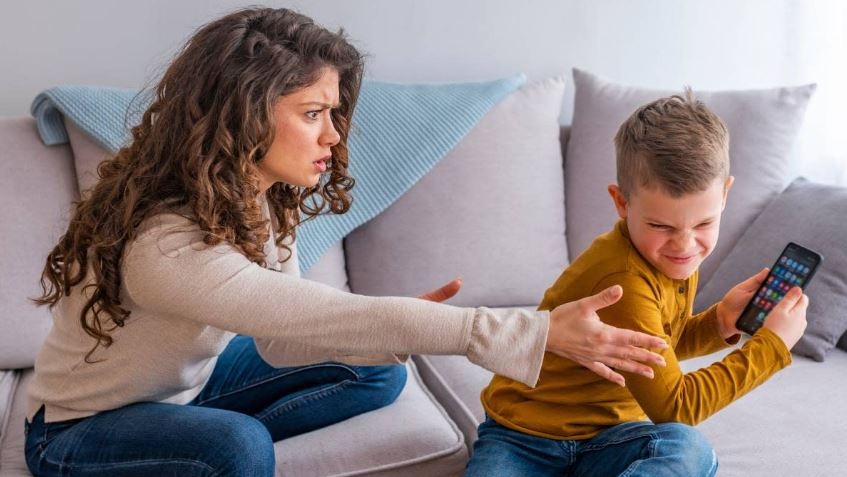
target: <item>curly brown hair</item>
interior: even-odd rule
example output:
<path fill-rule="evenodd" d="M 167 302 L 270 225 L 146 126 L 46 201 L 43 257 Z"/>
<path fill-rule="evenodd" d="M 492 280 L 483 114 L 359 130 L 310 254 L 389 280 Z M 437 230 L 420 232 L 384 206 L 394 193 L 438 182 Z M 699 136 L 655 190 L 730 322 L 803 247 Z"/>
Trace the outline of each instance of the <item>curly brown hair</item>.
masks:
<path fill-rule="evenodd" d="M 329 172 L 315 187 L 301 188 L 277 182 L 265 194 L 280 227 L 274 241 L 291 253 L 284 239 L 294 238 L 297 224 L 327 210 L 338 214 L 348 211 L 352 200 L 348 193 L 355 181 L 348 174 L 347 136 L 359 91 L 363 67 L 362 55 L 347 41 L 343 31 L 330 32 L 303 15 L 284 9 L 252 8 L 233 12 L 200 28 L 176 56 L 153 91 L 153 100 L 132 132 L 132 142 L 98 166 L 99 181 L 75 207 L 68 229 L 47 257 L 41 280 L 43 294 L 33 301 L 52 308 L 90 273 L 93 278 L 84 290 L 88 299 L 78 319 L 85 332 L 97 341 L 86 359 L 99 346 L 111 346 L 110 330 L 124 325 L 131 312 L 120 305 L 122 253 L 144 219 L 166 211 L 180 213 L 197 223 L 208 246 L 226 241 L 255 263 L 266 266 L 263 245 L 269 237 L 269 224 L 262 212 L 258 166 L 274 139 L 274 106 L 280 97 L 314 84 L 327 66 L 338 71 L 340 104 L 330 112 L 340 137 L 328 165 Z"/>

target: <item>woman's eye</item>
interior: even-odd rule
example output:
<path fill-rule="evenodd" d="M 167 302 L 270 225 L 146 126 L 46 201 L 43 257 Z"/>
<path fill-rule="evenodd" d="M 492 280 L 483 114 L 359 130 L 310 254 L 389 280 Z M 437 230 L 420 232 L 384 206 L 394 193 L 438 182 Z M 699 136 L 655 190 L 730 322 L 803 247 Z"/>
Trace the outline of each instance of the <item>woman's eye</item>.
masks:
<path fill-rule="evenodd" d="M 321 111 L 310 111 L 306 113 L 306 115 L 309 119 L 316 120 L 318 119 L 320 112 Z"/>

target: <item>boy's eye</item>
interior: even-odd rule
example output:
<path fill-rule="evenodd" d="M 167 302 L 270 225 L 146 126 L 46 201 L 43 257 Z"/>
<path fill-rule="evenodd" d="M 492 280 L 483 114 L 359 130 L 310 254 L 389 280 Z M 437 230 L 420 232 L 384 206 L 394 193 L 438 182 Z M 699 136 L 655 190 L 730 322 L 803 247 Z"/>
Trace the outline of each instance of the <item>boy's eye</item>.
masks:
<path fill-rule="evenodd" d="M 698 224 L 697 228 L 707 228 L 713 224 L 713 222 L 712 221 L 708 221 L 700 224 Z"/>
<path fill-rule="evenodd" d="M 670 228 L 667 225 L 651 223 L 648 223 L 648 226 L 654 229 L 661 230 L 666 230 Z"/>

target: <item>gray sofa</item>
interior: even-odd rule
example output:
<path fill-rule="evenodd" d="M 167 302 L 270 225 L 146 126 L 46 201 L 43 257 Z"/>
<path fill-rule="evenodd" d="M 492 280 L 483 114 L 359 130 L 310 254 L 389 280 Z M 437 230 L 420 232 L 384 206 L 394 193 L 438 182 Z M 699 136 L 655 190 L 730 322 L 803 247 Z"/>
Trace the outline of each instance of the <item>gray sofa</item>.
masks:
<path fill-rule="evenodd" d="M 460 275 L 466 287 L 452 302 L 459 305 L 534 306 L 561 269 L 598 233 L 609 228 L 615 215 L 604 189 L 613 179 L 610 133 L 630 110 L 660 92 L 628 88 L 579 71 L 575 72 L 576 100 L 572 126 L 559 127 L 559 110 L 567 82 L 561 77 L 527 85 L 490 110 L 470 133 L 420 181 L 390 207 L 330 249 L 305 276 L 357 293 L 380 295 L 413 295 Z M 818 308 L 810 308 L 810 326 L 791 367 L 699 426 L 717 449 L 720 476 L 798 476 L 847 474 L 847 460 L 841 454 L 840 435 L 847 427 L 843 396 L 847 394 L 847 352 L 834 346 L 847 327 L 843 305 L 847 297 L 843 264 L 847 259 L 842 231 L 847 218 L 847 190 L 796 181 L 786 190 L 790 180 L 788 151 L 811 89 L 786 88 L 759 92 L 704 93 L 704 99 L 726 120 L 733 137 L 733 173 L 737 178 L 726 212 L 720 245 L 702 269 L 700 307 L 719 298 L 732 283 L 770 264 L 784 241 L 797 240 L 822 251 L 827 260 L 809 293 Z M 37 280 L 46 254 L 67 223 L 69 206 L 93 180 L 93 167 L 106 152 L 68 122 L 70 145 L 44 147 L 31 118 L 0 118 L 0 189 L 6 204 L 0 211 L 0 330 L 0 477 L 29 476 L 23 458 L 23 428 L 25 392 L 38 346 L 50 325 L 49 311 L 32 306 L 26 298 L 38 294 Z M 408 363 L 409 383 L 395 404 L 327 428 L 276 443 L 278 476 L 461 476 L 483 413 L 478 397 L 492 375 L 457 356 L 416 356 Z M 782 226 L 771 241 L 751 232 L 779 220 L 802 220 L 802 225 L 789 230 Z M 686 361 L 685 368 L 691 371 L 721 358 L 719 354 Z"/>

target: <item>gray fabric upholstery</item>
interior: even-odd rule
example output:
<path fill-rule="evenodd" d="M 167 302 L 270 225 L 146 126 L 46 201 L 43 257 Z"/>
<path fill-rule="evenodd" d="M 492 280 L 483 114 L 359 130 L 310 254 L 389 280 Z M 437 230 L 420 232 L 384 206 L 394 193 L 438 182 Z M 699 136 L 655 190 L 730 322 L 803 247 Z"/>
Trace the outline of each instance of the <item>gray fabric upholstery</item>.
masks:
<path fill-rule="evenodd" d="M 807 358 L 795 356 L 792 365 L 779 373 L 761 386 L 697 426 L 707 437 L 715 449 L 719 462 L 718 477 L 826 476 L 845 475 L 847 467 L 843 451 L 844 432 L 847 427 L 847 410 L 844 405 L 844 398 L 847 394 L 847 353 L 837 349 L 829 355 L 825 363 L 816 362 Z M 687 371 L 698 369 L 720 359 L 722 352 L 683 362 L 683 368 Z"/>
<path fill-rule="evenodd" d="M 413 363 L 409 363 L 408 383 L 396 402 L 389 406 L 323 429 L 276 443 L 277 476 L 345 476 L 362 475 L 386 477 L 391 476 L 461 476 L 468 456 L 463 436 L 447 416 L 443 408 L 422 385 Z"/>
<path fill-rule="evenodd" d="M 747 226 L 786 185 L 791 147 L 802 120 L 805 108 L 814 90 L 814 84 L 805 86 L 743 91 L 697 92 L 696 96 L 724 120 L 730 132 L 731 173 L 737 179 L 730 193 L 721 228 L 721 237 L 716 248 L 700 269 L 700 284 L 705 284 Z M 613 138 L 621 123 L 638 107 L 660 97 L 682 91 L 664 91 L 644 89 L 621 85 L 580 70 L 574 70 L 575 98 L 572 128 L 567 152 L 566 173 L 567 226 L 570 257 L 577 257 L 595 237 L 611 228 L 617 216 L 607 192 L 607 185 L 615 182 L 615 158 Z"/>
<path fill-rule="evenodd" d="M 806 290 L 810 300 L 807 316 L 808 324 L 804 335 L 791 351 L 821 361 L 847 330 L 847 244 L 847 189 L 813 183 L 798 178 L 764 210 L 749 227 L 717 270 L 713 278 L 703 287 L 696 300 L 696 309 L 703 309 L 718 301 L 731 287 L 756 273 L 764 267 L 770 267 L 788 242 L 795 242 L 821 253 L 825 258 Z"/>
<path fill-rule="evenodd" d="M 70 147 L 44 147 L 37 134 L 34 121 L 29 119 L 0 119 L 0 187 L 4 200 L 0 212 L 0 263 L 3 269 L 0 278 L 0 369 L 26 368 L 33 365 L 36 353 L 51 324 L 50 313 L 46 307 L 36 307 L 28 298 L 40 295 L 39 280 L 47 255 L 63 232 L 68 219 L 68 208 L 77 193 Z"/>
<path fill-rule="evenodd" d="M 558 119 L 564 88 L 563 79 L 550 79 L 523 87 L 494 107 L 461 142 L 409 191 L 381 214 L 349 235 L 345 240 L 350 285 L 353 292 L 370 295 L 416 295 L 459 276 L 464 278 L 463 290 L 450 302 L 454 304 L 500 306 L 538 304 L 544 291 L 567 263 L 564 218 L 562 165 Z"/>
<path fill-rule="evenodd" d="M 350 291 L 348 280 L 344 251 L 343 246 L 343 241 L 339 241 L 327 250 L 313 266 L 303 274 L 303 278 L 320 282 L 334 287 L 341 290 Z"/>

